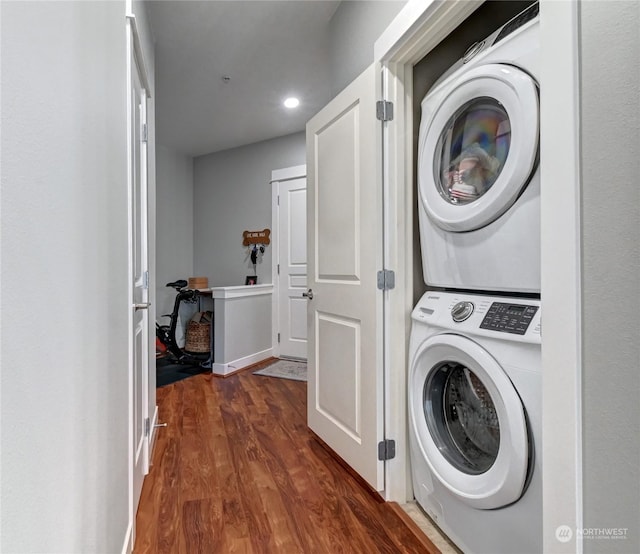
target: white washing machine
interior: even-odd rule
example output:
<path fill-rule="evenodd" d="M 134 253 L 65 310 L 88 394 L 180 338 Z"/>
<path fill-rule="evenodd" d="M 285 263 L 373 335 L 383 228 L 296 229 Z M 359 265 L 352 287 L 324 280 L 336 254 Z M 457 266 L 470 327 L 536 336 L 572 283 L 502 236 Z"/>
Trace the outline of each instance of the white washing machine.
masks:
<path fill-rule="evenodd" d="M 534 300 L 429 291 L 423 296 L 412 313 L 408 390 L 410 449 L 414 494 L 418 503 L 455 544 L 466 553 L 519 554 L 542 552 L 542 488 L 539 446 L 541 437 L 541 346 L 540 301 Z"/>
<path fill-rule="evenodd" d="M 425 283 L 447 288 L 505 292 L 540 293 L 540 179 L 538 166 L 539 112 L 539 30 L 538 5 L 534 4 L 484 40 L 472 46 L 461 60 L 438 81 L 423 100 L 418 152 L 419 220 Z"/>

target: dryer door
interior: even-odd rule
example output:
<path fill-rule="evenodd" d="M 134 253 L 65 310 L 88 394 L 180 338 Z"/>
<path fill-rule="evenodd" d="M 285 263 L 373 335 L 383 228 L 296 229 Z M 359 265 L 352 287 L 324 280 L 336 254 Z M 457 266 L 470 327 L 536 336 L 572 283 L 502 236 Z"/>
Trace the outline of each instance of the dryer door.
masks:
<path fill-rule="evenodd" d="M 519 499 L 524 491 L 528 473 L 530 445 L 526 418 L 522 403 L 511 381 L 493 357 L 475 342 L 458 335 L 445 334 L 431 337 L 419 348 L 412 362 L 409 384 L 409 401 L 411 424 L 423 454 L 433 474 L 452 494 L 474 508 L 491 509 L 507 505 Z"/>
<path fill-rule="evenodd" d="M 456 232 L 471 231 L 487 225 L 502 215 L 515 201 L 528 182 L 537 164 L 539 128 L 539 107 L 537 84 L 527 73 L 512 66 L 496 64 L 471 68 L 452 83 L 428 95 L 423 102 L 419 142 L 419 162 L 418 173 L 420 197 L 424 208 L 435 223 L 444 230 Z"/>

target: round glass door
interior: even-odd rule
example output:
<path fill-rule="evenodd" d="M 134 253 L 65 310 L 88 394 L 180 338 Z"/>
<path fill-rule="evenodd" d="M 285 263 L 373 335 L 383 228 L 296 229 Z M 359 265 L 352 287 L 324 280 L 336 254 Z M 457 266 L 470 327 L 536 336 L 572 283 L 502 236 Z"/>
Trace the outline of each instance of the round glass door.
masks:
<path fill-rule="evenodd" d="M 470 506 L 480 509 L 492 509 L 507 505 L 517 500 L 524 490 L 529 467 L 529 432 L 523 405 L 511 381 L 497 361 L 482 347 L 468 338 L 453 334 L 441 334 L 429 338 L 419 346 L 412 359 L 409 377 L 409 405 L 410 427 L 425 460 L 434 477 L 455 496 Z"/>
<path fill-rule="evenodd" d="M 434 173 L 437 177 L 436 184 L 443 199 L 451 204 L 457 205 L 472 202 L 484 195 L 492 186 L 500 175 L 508 155 L 511 138 L 511 129 L 509 117 L 503 106 L 491 97 L 479 97 L 464 103 L 452 116 L 446 124 L 437 143 L 436 150 Z"/>
<path fill-rule="evenodd" d="M 489 64 L 470 69 L 451 82 L 428 94 L 423 101 L 419 141 L 418 174 L 419 193 L 422 205 L 433 222 L 442 229 L 455 232 L 467 232 L 486 226 L 504 214 L 515 201 L 529 181 L 537 165 L 539 124 L 538 92 L 536 83 L 527 73 L 514 67 L 497 64 Z"/>
<path fill-rule="evenodd" d="M 458 470 L 474 475 L 482 474 L 492 466 L 497 457 L 500 444 L 500 427 L 496 408 L 489 392 L 480 379 L 472 370 L 465 366 L 454 362 L 446 362 L 431 372 L 423 391 L 423 406 L 426 422 L 429 430 L 443 456 Z"/>

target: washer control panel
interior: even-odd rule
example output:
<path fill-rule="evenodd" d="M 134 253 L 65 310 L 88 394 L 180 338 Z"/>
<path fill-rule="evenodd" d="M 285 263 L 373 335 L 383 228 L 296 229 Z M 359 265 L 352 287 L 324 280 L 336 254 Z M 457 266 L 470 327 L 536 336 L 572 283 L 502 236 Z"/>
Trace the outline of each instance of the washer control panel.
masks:
<path fill-rule="evenodd" d="M 480 328 L 521 335 L 525 334 L 532 320 L 538 309 L 538 306 L 497 302 L 493 302 L 482 321 Z"/>

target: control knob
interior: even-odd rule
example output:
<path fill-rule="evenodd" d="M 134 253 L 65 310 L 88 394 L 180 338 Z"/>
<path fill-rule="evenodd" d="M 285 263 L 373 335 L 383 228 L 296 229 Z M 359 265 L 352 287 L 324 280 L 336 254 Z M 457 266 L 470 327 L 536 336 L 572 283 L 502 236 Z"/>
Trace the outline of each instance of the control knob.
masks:
<path fill-rule="evenodd" d="M 474 303 L 467 301 L 461 301 L 454 305 L 451 312 L 452 319 L 456 322 L 461 322 L 469 318 L 472 314 L 474 310 Z"/>

